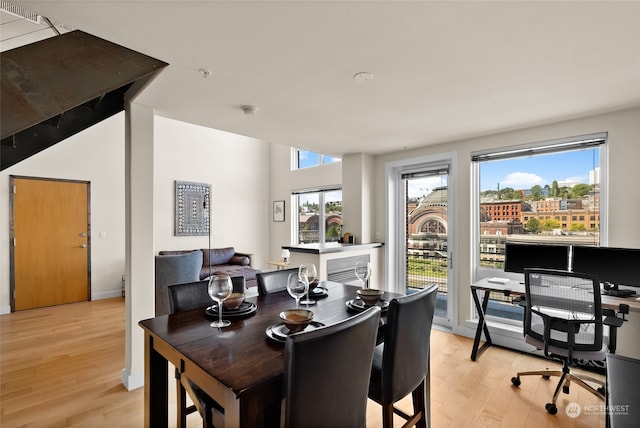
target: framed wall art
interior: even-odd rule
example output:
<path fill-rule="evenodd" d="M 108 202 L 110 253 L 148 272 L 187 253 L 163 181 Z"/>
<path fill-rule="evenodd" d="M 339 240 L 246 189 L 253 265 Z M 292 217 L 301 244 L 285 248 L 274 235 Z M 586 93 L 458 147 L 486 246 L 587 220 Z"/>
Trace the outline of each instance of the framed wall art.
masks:
<path fill-rule="evenodd" d="M 211 200 L 211 185 L 206 183 L 200 183 L 179 181 L 175 181 L 175 236 L 204 236 L 209 235 L 210 224 Z"/>
<path fill-rule="evenodd" d="M 273 204 L 273 221 L 276 222 L 284 222 L 285 220 L 285 203 L 284 199 L 279 201 L 274 201 Z"/>

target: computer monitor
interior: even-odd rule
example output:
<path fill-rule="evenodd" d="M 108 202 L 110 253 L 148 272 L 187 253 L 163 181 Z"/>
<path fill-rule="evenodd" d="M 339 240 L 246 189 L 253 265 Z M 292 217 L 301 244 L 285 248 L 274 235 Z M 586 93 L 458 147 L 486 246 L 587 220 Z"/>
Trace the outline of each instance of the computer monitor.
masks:
<path fill-rule="evenodd" d="M 609 283 L 614 286 L 622 285 L 627 286 L 640 287 L 640 249 L 605 247 L 573 246 L 572 253 L 572 271 L 596 275 L 599 279 L 601 283 Z"/>
<path fill-rule="evenodd" d="M 505 261 L 504 272 L 524 273 L 524 268 L 541 268 L 561 270 L 568 270 L 569 262 L 569 245 L 551 244 L 541 244 L 513 243 L 507 242 L 505 248 Z"/>

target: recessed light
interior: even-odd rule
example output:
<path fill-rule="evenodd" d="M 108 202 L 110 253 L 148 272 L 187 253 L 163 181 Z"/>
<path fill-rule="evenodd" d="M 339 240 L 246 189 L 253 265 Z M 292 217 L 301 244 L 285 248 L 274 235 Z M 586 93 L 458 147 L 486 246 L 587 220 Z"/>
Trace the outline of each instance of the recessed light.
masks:
<path fill-rule="evenodd" d="M 353 76 L 353 79 L 357 82 L 365 82 L 369 81 L 373 79 L 373 74 L 369 72 L 359 72 Z"/>

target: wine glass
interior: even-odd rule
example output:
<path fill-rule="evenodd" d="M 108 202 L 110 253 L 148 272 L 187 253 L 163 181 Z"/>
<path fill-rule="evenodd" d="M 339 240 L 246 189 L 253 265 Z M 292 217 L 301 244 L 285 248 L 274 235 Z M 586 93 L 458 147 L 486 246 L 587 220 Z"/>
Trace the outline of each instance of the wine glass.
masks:
<path fill-rule="evenodd" d="M 372 269 L 370 262 L 357 262 L 355 266 L 355 274 L 358 279 L 363 283 L 363 288 L 368 288 L 368 281 L 371 275 Z"/>
<path fill-rule="evenodd" d="M 296 300 L 296 309 L 300 308 L 299 307 L 300 299 L 307 293 L 308 287 L 308 280 L 305 276 L 301 276 L 295 273 L 291 273 L 288 277 L 287 288 L 288 293 Z"/>
<path fill-rule="evenodd" d="M 232 292 L 233 287 L 231 279 L 228 275 L 214 275 L 210 277 L 208 288 L 208 292 L 211 298 L 218 303 L 218 309 L 219 317 L 218 321 L 214 321 L 209 325 L 212 327 L 216 327 L 220 328 L 228 326 L 231 324 L 229 320 L 222 320 L 222 315 L 223 307 L 222 302 L 229 297 Z"/>
<path fill-rule="evenodd" d="M 315 265 L 312 263 L 304 263 L 299 266 L 298 276 L 306 276 L 308 282 L 307 295 L 306 299 L 300 302 L 307 305 L 312 305 L 317 302 L 314 300 L 310 299 L 309 294 L 310 290 L 315 286 L 314 280 L 315 281 L 317 277 L 317 271 Z"/>

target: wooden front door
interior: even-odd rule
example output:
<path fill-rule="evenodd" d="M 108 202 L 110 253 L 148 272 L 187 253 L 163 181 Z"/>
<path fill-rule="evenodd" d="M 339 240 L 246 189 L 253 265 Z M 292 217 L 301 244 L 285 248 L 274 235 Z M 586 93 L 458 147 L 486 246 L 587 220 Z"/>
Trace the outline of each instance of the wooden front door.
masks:
<path fill-rule="evenodd" d="M 11 247 L 11 273 L 12 311 L 90 300 L 89 247 L 89 182 L 11 177 L 12 192 L 11 205 L 12 210 Z"/>

